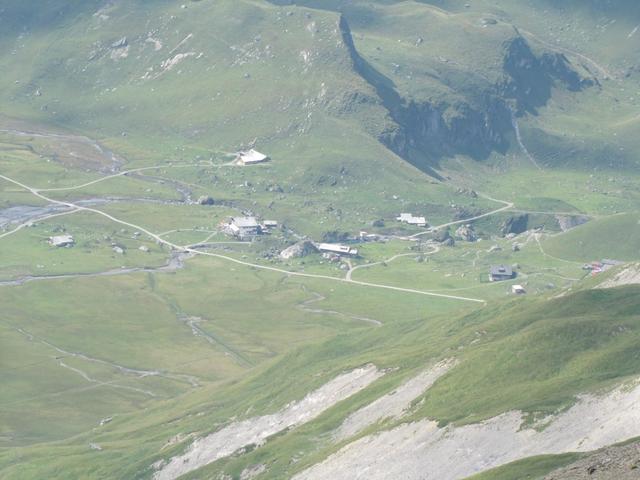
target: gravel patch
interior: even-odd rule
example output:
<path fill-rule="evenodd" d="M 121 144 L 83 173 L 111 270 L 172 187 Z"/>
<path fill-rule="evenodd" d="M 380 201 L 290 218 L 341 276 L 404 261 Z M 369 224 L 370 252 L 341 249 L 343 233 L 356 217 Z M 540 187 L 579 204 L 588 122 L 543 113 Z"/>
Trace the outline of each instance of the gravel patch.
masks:
<path fill-rule="evenodd" d="M 233 423 L 212 434 L 195 440 L 184 454 L 173 457 L 166 465 L 162 466 L 154 475 L 154 480 L 171 480 L 228 456 L 247 446 L 264 444 L 268 437 L 287 429 L 302 425 L 312 420 L 334 405 L 360 391 L 385 374 L 378 370 L 375 365 L 368 365 L 342 374 L 309 394 L 301 400 L 292 402 L 276 413 Z"/>
<path fill-rule="evenodd" d="M 640 284 L 640 263 L 636 263 L 628 266 L 608 280 L 606 280 L 596 287 L 600 289 L 611 288 L 622 286 Z"/>
<path fill-rule="evenodd" d="M 546 420 L 544 429 L 523 428 L 523 413 L 514 411 L 506 413 L 481 423 L 459 427 L 439 428 L 436 422 L 426 420 L 402 425 L 391 430 L 364 437 L 348 445 L 322 462 L 296 475 L 293 480 L 384 480 L 392 478 L 407 480 L 455 480 L 530 456 L 578 451 L 587 452 L 640 436 L 640 384 L 636 383 L 632 387 L 616 389 L 605 395 L 582 395 L 573 407 L 554 418 Z"/>
<path fill-rule="evenodd" d="M 456 363 L 452 360 L 445 360 L 435 365 L 431 368 L 410 379 L 393 391 L 379 398 L 373 402 L 351 414 L 338 429 L 335 435 L 337 442 L 350 438 L 369 426 L 388 418 L 400 418 L 410 407 L 412 402 L 427 390 Z"/>

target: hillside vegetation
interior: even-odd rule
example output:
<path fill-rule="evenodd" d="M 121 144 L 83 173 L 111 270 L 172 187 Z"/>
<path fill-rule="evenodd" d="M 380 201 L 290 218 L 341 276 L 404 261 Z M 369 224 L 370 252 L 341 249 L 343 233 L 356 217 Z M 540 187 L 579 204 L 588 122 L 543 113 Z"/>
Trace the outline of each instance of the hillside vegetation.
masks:
<path fill-rule="evenodd" d="M 595 288 L 627 267 L 593 277 L 583 265 L 606 258 L 627 262 L 640 262 L 640 141 L 638 136 L 640 7 L 632 0 L 588 1 L 399 0 L 158 0 L 8 1 L 0 5 L 0 464 L 1 479 L 313 479 L 390 478 L 455 480 L 480 472 L 479 479 L 540 478 L 596 449 L 640 435 L 640 416 L 633 401 L 640 396 L 640 286 Z M 229 219 L 248 216 L 265 225 L 261 235 L 233 236 Z M 264 164 L 240 165 L 236 153 L 253 148 L 269 156 Z M 490 282 L 489 272 L 500 265 L 512 268 L 513 278 Z M 324 242 L 343 245 L 352 254 L 334 255 L 317 251 Z M 401 212 L 424 218 L 425 226 L 400 222 Z M 56 247 L 56 238 L 73 237 L 67 248 Z"/>

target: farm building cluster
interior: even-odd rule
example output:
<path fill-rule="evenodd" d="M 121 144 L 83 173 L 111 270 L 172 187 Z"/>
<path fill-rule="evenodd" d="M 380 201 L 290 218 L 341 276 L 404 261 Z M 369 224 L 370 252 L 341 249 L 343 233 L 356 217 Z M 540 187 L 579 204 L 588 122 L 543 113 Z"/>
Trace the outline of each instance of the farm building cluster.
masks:
<path fill-rule="evenodd" d="M 603 259 L 600 261 L 595 261 L 590 263 L 583 266 L 583 269 L 590 271 L 592 275 L 596 275 L 607 271 L 617 266 L 622 265 L 626 262 L 610 259 Z"/>
<path fill-rule="evenodd" d="M 253 216 L 245 216 L 243 217 L 231 217 L 220 225 L 221 229 L 226 233 L 240 239 L 251 239 L 257 236 L 271 233 L 272 230 L 278 227 L 278 222 L 273 220 L 266 220 L 259 222 L 257 218 Z"/>

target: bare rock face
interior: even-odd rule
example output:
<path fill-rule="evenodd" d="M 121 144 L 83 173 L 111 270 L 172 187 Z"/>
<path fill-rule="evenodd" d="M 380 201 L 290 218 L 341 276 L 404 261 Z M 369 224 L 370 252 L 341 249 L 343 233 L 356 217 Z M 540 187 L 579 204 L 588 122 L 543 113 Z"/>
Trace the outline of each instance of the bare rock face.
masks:
<path fill-rule="evenodd" d="M 560 227 L 563 232 L 571 229 L 581 225 L 589 221 L 589 217 L 581 215 L 577 215 L 573 216 L 569 215 L 557 215 L 556 218 Z"/>
<path fill-rule="evenodd" d="M 373 66 L 357 51 L 348 21 L 344 15 L 340 18 L 339 29 L 356 71 L 372 86 L 377 95 L 353 97 L 342 103 L 347 111 L 360 104 L 371 103 L 381 104 L 388 112 L 388 122 L 380 127 L 376 134 L 379 140 L 398 155 L 411 161 L 419 161 L 420 157 L 416 152 L 427 152 L 430 157 L 435 159 L 462 154 L 480 160 L 488 158 L 492 152 L 505 153 L 509 149 L 514 115 L 536 114 L 537 109 L 546 105 L 551 98 L 553 87 L 562 87 L 571 91 L 579 91 L 596 84 L 587 70 L 572 64 L 566 56 L 549 52 L 540 54 L 534 53 L 526 39 L 518 34 L 502 45 L 503 60 L 502 77 L 497 83 L 487 86 L 484 90 L 455 102 L 444 102 L 406 96 L 395 88 L 393 82 Z"/>
<path fill-rule="evenodd" d="M 300 258 L 304 257 L 313 253 L 317 253 L 318 250 L 314 243 L 308 240 L 304 240 L 293 245 L 287 248 L 280 253 L 280 258 L 284 260 L 295 258 Z"/>
<path fill-rule="evenodd" d="M 505 221 L 502 226 L 501 229 L 503 235 L 516 234 L 516 235 L 524 232 L 528 230 L 529 217 L 528 213 L 522 215 L 512 216 Z"/>

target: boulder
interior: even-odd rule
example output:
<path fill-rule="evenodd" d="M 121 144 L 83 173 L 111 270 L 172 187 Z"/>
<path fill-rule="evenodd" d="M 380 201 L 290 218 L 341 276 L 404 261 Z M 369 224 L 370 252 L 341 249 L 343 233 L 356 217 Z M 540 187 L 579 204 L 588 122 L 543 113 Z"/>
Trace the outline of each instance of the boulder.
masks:
<path fill-rule="evenodd" d="M 126 36 L 125 36 L 116 41 L 111 44 L 111 48 L 114 49 L 124 48 L 128 46 L 128 40 Z"/>
<path fill-rule="evenodd" d="M 215 201 L 212 197 L 207 195 L 204 195 L 199 197 L 197 203 L 200 205 L 214 205 Z"/>
<path fill-rule="evenodd" d="M 460 226 L 456 231 L 455 234 L 455 238 L 465 241 L 469 242 L 473 242 L 477 241 L 478 237 L 472 225 L 468 224 Z"/>
<path fill-rule="evenodd" d="M 297 243 L 289 247 L 282 251 L 279 255 L 281 259 L 286 260 L 294 258 L 300 258 L 304 257 L 313 253 L 317 253 L 318 249 L 312 241 L 308 240 L 304 240 Z"/>

